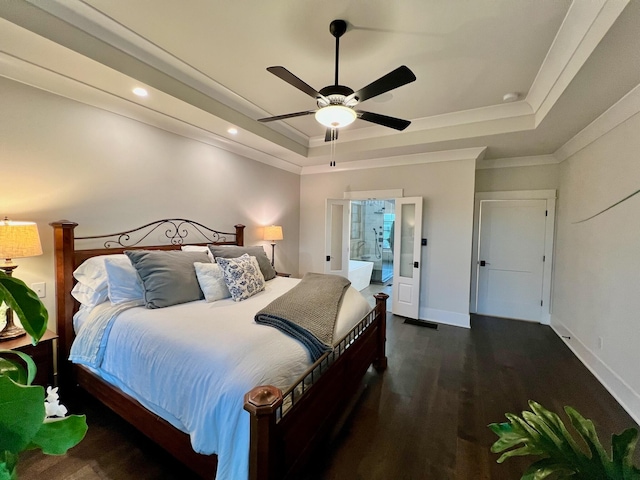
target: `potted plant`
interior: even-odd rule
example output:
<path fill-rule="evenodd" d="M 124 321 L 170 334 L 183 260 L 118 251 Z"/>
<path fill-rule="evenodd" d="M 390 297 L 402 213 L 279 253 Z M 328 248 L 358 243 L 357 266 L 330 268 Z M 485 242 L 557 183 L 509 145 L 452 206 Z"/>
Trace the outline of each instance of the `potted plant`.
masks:
<path fill-rule="evenodd" d="M 20 452 L 30 449 L 41 449 L 44 454 L 61 455 L 81 441 L 87 430 L 85 416 L 72 415 L 65 417 L 66 409 L 58 404 L 57 389 L 48 388 L 46 396 L 44 387 L 31 384 L 35 376 L 36 370 L 35 364 L 29 356 L 20 352 L 0 349 L 0 480 L 17 480 L 17 464 Z M 36 344 L 46 331 L 48 316 L 47 310 L 35 293 L 21 280 L 11 277 L 0 271 L 0 304 L 4 301 L 16 314 L 24 328 Z"/>
<path fill-rule="evenodd" d="M 513 456 L 536 455 L 543 457 L 531 464 L 520 480 L 566 479 L 585 480 L 640 480 L 640 470 L 633 465 L 633 455 L 639 432 L 634 428 L 630 428 L 618 435 L 613 435 L 611 452 L 606 452 L 599 439 L 592 421 L 585 418 L 571 407 L 565 407 L 565 411 L 577 435 L 578 441 L 571 435 L 558 415 L 546 409 L 534 401 L 528 401 L 532 412 L 524 411 L 521 417 L 509 413 L 505 415 L 510 422 L 489 424 L 489 428 L 500 437 L 490 449 L 495 453 L 504 452 L 498 460 L 498 464 Z"/>

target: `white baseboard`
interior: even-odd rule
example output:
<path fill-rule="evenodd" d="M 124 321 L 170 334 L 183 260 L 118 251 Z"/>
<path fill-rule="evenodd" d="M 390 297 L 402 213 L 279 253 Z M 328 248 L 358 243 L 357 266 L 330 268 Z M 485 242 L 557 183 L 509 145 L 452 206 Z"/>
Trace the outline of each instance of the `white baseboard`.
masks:
<path fill-rule="evenodd" d="M 455 312 L 440 310 L 429 308 L 420 308 L 420 320 L 425 320 L 431 322 L 449 325 L 466 328 L 470 328 L 470 314 L 463 314 Z"/>
<path fill-rule="evenodd" d="M 555 333 L 560 337 L 576 356 L 591 372 L 627 412 L 633 419 L 636 423 L 640 424 L 640 394 L 634 390 L 607 365 L 592 351 L 587 347 L 561 322 L 555 320 L 551 326 Z"/>

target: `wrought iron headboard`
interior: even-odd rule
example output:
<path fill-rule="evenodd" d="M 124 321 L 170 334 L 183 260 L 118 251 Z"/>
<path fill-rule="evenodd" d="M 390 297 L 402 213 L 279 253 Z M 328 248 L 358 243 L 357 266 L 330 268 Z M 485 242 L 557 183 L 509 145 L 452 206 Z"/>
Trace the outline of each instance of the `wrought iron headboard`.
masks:
<path fill-rule="evenodd" d="M 86 240 L 107 239 L 104 243 L 104 248 L 125 248 L 138 246 L 148 238 L 155 232 L 164 230 L 164 237 L 168 240 L 168 244 L 175 245 L 183 245 L 190 233 L 200 236 L 195 243 L 224 243 L 243 244 L 242 240 L 238 238 L 238 228 L 241 225 L 236 225 L 236 232 L 224 232 L 212 229 L 198 222 L 186 219 L 161 219 L 147 224 L 131 230 L 109 234 L 91 236 L 75 237 L 75 241 Z M 233 236 L 234 240 L 232 241 L 226 236 Z"/>

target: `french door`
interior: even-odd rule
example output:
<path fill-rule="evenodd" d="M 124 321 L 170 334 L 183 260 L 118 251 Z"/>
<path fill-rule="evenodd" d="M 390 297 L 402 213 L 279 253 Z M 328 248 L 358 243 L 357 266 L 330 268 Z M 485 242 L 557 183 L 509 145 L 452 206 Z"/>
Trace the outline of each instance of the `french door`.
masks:
<path fill-rule="evenodd" d="M 392 313 L 397 315 L 414 319 L 419 319 L 420 279 L 421 273 L 422 201 L 422 197 L 404 197 L 395 199 L 396 211 L 394 234 L 394 272 L 392 290 Z"/>
<path fill-rule="evenodd" d="M 419 319 L 420 281 L 421 273 L 422 197 L 403 197 L 395 199 L 395 209 L 393 261 L 394 269 L 393 277 L 391 310 L 394 314 L 415 319 Z M 350 213 L 351 199 L 327 199 L 326 203 L 325 244 L 325 265 L 324 272 L 343 276 L 348 278 L 350 242 Z"/>

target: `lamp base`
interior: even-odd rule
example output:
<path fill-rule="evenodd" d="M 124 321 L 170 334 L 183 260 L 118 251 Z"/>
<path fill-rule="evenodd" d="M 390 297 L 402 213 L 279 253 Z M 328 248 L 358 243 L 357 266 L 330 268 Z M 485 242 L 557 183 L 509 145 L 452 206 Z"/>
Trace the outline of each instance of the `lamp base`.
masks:
<path fill-rule="evenodd" d="M 25 330 L 21 328 L 16 326 L 12 323 L 5 326 L 5 327 L 0 333 L 0 342 L 22 336 L 26 334 Z"/>

